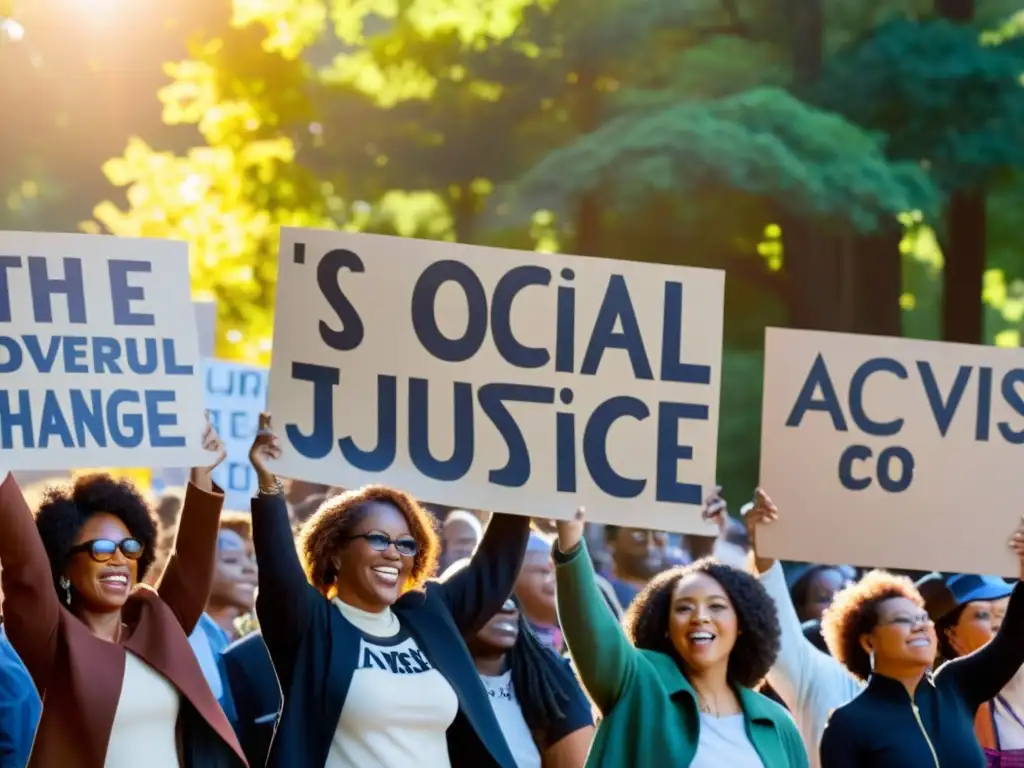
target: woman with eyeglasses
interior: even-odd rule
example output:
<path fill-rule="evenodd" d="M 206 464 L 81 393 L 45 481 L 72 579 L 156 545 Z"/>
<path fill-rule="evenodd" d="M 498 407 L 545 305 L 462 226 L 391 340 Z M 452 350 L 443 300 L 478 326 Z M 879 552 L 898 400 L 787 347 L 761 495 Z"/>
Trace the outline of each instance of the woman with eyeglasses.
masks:
<path fill-rule="evenodd" d="M 187 638 L 204 610 L 211 586 L 222 497 L 210 474 L 226 455 L 217 434 L 207 425 L 202 444 L 217 457 L 211 465 L 192 469 L 174 553 L 156 589 L 141 583 L 153 560 L 158 527 L 145 501 L 132 484 L 101 473 L 79 477 L 72 485 L 49 488 L 34 519 L 13 476 L 0 472 L 0 538 L 5 624 L 9 639 L 26 665 L 45 703 L 29 764 L 30 768 L 234 768 L 247 765 L 231 726 L 209 688 Z"/>
<path fill-rule="evenodd" d="M 910 579 L 875 570 L 855 584 L 839 592 L 822 618 L 822 631 L 832 655 L 855 677 L 868 683 L 865 691 L 833 712 L 823 734 L 820 748 L 821 768 L 902 768 L 906 766 L 984 768 L 988 762 L 974 732 L 974 718 L 980 706 L 996 697 L 1024 663 L 1024 589 L 1019 584 L 1013 589 L 1002 626 L 989 643 L 974 653 L 946 662 L 932 675 L 937 653 L 937 633 L 919 592 Z M 1009 541 L 1024 570 L 1024 522 Z"/>
<path fill-rule="evenodd" d="M 282 485 L 266 463 L 282 454 L 266 413 L 249 455 L 261 489 L 252 506 L 254 542 L 259 568 L 257 615 L 282 688 L 283 706 L 267 763 L 268 768 L 319 767 L 426 768 L 517 768 L 462 636 L 473 635 L 500 609 L 513 590 L 525 554 L 530 522 L 528 517 L 494 514 L 468 566 L 445 583 L 427 582 L 436 569 L 440 547 L 431 516 L 407 493 L 382 485 L 369 486 L 327 499 L 305 524 L 298 539 L 305 570 L 294 547 Z"/>

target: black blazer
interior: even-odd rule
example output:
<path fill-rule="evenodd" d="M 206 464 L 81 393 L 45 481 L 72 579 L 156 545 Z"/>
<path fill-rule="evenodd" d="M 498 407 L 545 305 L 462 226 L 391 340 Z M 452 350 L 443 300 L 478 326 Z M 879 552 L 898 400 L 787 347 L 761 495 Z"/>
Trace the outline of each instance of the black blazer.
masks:
<path fill-rule="evenodd" d="M 283 495 L 256 497 L 252 503 L 253 540 L 260 568 L 256 612 L 285 698 L 267 763 L 268 768 L 288 768 L 325 765 L 358 660 L 361 635 L 330 602 L 308 583 L 295 548 Z M 469 566 L 446 583 L 429 582 L 423 590 L 404 594 L 392 609 L 434 667 L 446 678 L 458 697 L 459 713 L 447 732 L 452 768 L 517 768 L 462 636 L 474 634 L 499 610 L 512 591 L 521 568 L 529 535 L 530 520 L 526 517 L 494 514 Z"/>
<path fill-rule="evenodd" d="M 275 727 L 281 708 L 281 692 L 272 661 L 261 633 L 256 632 L 234 642 L 222 653 L 221 662 L 224 678 L 234 704 L 233 712 L 228 715 L 251 768 L 260 768 L 266 764 Z"/>

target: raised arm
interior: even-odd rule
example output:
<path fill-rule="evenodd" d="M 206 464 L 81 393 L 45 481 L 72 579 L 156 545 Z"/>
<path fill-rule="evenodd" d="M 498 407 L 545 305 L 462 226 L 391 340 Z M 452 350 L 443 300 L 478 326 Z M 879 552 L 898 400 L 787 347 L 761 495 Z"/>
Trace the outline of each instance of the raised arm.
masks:
<path fill-rule="evenodd" d="M 3 472 L 0 487 L 0 575 L 2 579 L 4 626 L 10 642 L 22 660 L 40 691 L 45 690 L 55 655 L 61 609 L 49 561 L 32 514 L 13 475 Z"/>
<path fill-rule="evenodd" d="M 530 517 L 493 513 L 482 539 L 466 566 L 443 582 L 432 582 L 429 588 L 441 597 L 452 616 L 454 622 L 464 637 L 473 635 L 496 614 L 512 592 L 522 567 L 530 531 Z"/>
<path fill-rule="evenodd" d="M 186 635 L 191 635 L 209 600 L 216 564 L 216 546 L 224 497 L 222 491 L 213 484 L 212 472 L 226 457 L 226 450 L 212 425 L 207 422 L 203 437 L 203 446 L 215 458 L 211 464 L 193 468 L 182 509 L 173 552 L 157 588 L 158 594 L 176 616 Z"/>
<path fill-rule="evenodd" d="M 578 674 L 591 698 L 602 713 L 607 713 L 617 701 L 626 683 L 635 672 L 639 654 L 628 640 L 596 584 L 594 569 L 582 537 L 582 512 L 575 522 L 559 522 L 559 540 L 553 552 L 556 566 L 557 606 L 560 625 Z"/>
<path fill-rule="evenodd" d="M 281 481 L 268 469 L 266 461 L 280 456 L 277 438 L 273 433 L 269 414 L 260 414 L 260 426 L 249 455 L 259 483 L 259 495 L 252 500 L 252 523 L 254 547 L 259 567 L 256 608 L 264 640 L 271 655 L 283 688 L 287 689 L 292 664 L 309 624 L 314 600 L 323 599 L 307 580 L 296 550 Z"/>
<path fill-rule="evenodd" d="M 214 487 L 208 492 L 191 482 L 187 488 L 171 558 L 157 586 L 158 594 L 176 616 L 186 635 L 191 634 L 205 609 L 211 590 L 216 564 L 216 550 L 220 519 L 224 498 L 220 489 Z"/>
<path fill-rule="evenodd" d="M 1024 664 L 1024 588 L 1019 580 L 1011 594 L 1004 619 L 995 637 L 986 645 L 970 655 L 953 660 L 940 668 L 936 675 L 937 681 L 949 675 L 954 677 L 973 712 L 981 704 L 994 698 L 1009 682 Z M 1024 516 L 1022 516 L 1009 544 L 1019 560 L 1020 578 L 1024 580 Z"/>
<path fill-rule="evenodd" d="M 1024 589 L 1019 581 L 1012 591 L 1005 616 L 998 632 L 988 644 L 971 654 L 953 660 L 942 666 L 936 674 L 937 681 L 947 675 L 954 676 L 964 696 L 970 704 L 972 711 L 983 703 L 992 699 L 1004 688 L 1024 664 Z"/>

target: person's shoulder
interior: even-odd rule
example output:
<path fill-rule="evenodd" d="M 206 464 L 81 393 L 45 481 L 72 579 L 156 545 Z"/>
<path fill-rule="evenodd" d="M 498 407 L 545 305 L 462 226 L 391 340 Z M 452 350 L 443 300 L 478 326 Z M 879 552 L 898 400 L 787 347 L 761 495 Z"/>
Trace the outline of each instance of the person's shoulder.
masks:
<path fill-rule="evenodd" d="M 771 722 L 781 728 L 796 728 L 791 712 L 770 697 L 753 689 L 741 688 L 741 701 L 743 709 L 748 718 L 752 720 L 758 719 Z"/>
<path fill-rule="evenodd" d="M 234 641 L 228 645 L 223 652 L 224 657 L 233 656 L 231 657 L 242 656 L 254 653 L 260 652 L 266 648 L 264 640 L 261 632 L 256 631 Z"/>

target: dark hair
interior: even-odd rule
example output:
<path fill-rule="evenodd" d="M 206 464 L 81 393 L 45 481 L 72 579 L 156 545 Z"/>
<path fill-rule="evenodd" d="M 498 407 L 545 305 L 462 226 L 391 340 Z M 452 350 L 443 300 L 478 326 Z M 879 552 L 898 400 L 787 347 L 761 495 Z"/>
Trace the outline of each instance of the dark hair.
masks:
<path fill-rule="evenodd" d="M 969 603 L 963 603 L 941 617 L 935 624 L 935 629 L 937 637 L 939 659 L 936 660 L 936 668 L 940 662 L 955 659 L 960 655 L 953 647 L 946 633 L 956 626 Z"/>
<path fill-rule="evenodd" d="M 543 731 L 566 716 L 562 704 L 570 701 L 570 686 L 577 685 L 573 674 L 558 656 L 541 642 L 526 618 L 520 601 L 513 596 L 519 612 L 519 631 L 517 641 L 507 654 L 513 686 L 520 703 L 524 718 L 530 729 Z"/>
<path fill-rule="evenodd" d="M 68 563 L 69 553 L 80 530 L 87 520 L 99 513 L 108 513 L 120 519 L 132 536 L 145 545 L 137 567 L 137 579 L 141 583 L 157 555 L 156 549 L 159 527 L 147 504 L 135 486 L 128 480 L 117 480 L 104 472 L 80 476 L 71 484 L 64 484 L 47 488 L 36 516 L 36 526 L 50 562 L 55 591 L 64 598 L 59 583 Z"/>
<path fill-rule="evenodd" d="M 757 687 L 773 665 L 779 652 L 781 631 L 775 604 L 759 580 L 745 572 L 706 558 L 687 566 L 670 569 L 655 576 L 634 599 L 625 614 L 623 625 L 627 635 L 637 648 L 662 652 L 672 657 L 685 669 L 685 665 L 668 636 L 671 601 L 674 590 L 680 579 L 691 574 L 704 574 L 718 582 L 726 592 L 738 617 L 739 634 L 729 657 L 727 677 L 736 684 L 750 688 Z"/>
<path fill-rule="evenodd" d="M 423 509 L 414 498 L 402 491 L 382 485 L 370 485 L 357 490 L 349 491 L 324 501 L 316 513 L 306 521 L 299 535 L 299 550 L 303 555 L 307 577 L 311 584 L 325 595 L 331 594 L 337 574 L 333 556 L 340 550 L 355 527 L 366 515 L 370 502 L 383 502 L 393 504 L 403 515 L 418 546 L 410 578 L 409 589 L 418 589 L 436 571 L 440 547 L 432 516 Z"/>
<path fill-rule="evenodd" d="M 804 636 L 812 645 L 825 654 L 830 654 L 829 650 L 821 631 L 821 623 L 820 619 L 812 619 L 803 623 L 802 630 Z"/>
<path fill-rule="evenodd" d="M 878 606 L 889 599 L 906 598 L 923 608 L 924 601 L 911 580 L 904 576 L 898 576 L 883 570 L 872 570 L 860 580 L 837 593 L 832 603 L 822 615 L 821 630 L 832 656 L 845 666 L 850 673 L 860 680 L 865 681 L 871 676 L 871 663 L 869 655 L 860 644 L 860 637 L 874 630 L 878 622 Z"/>

